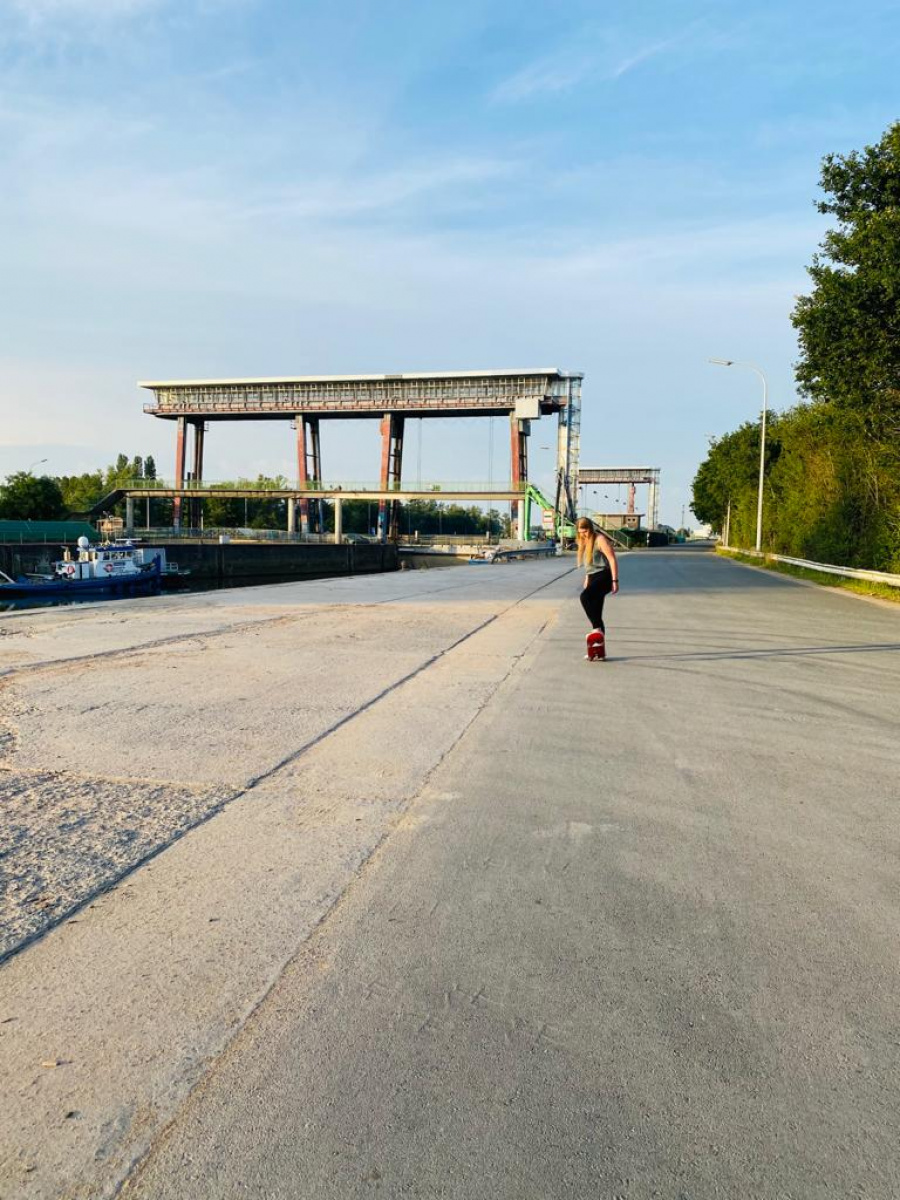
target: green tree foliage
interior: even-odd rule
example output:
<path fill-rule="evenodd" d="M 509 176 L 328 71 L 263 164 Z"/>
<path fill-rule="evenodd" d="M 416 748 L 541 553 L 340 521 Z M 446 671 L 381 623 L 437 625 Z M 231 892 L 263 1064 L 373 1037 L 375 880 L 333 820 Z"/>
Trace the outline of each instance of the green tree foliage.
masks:
<path fill-rule="evenodd" d="M 64 515 L 65 509 L 62 493 L 57 480 L 47 476 L 36 477 L 28 471 L 21 471 L 9 476 L 0 487 L 0 518 L 26 520 L 58 520 Z"/>
<path fill-rule="evenodd" d="M 204 493 L 203 506 L 203 518 L 205 527 L 230 529 L 247 527 L 255 529 L 286 529 L 286 501 L 266 496 L 268 489 L 287 489 L 288 483 L 284 476 L 272 477 L 260 475 L 254 480 L 239 480 L 221 485 L 223 490 L 228 487 L 258 492 L 258 496 L 254 496 L 247 499 L 217 496 L 215 491 Z"/>
<path fill-rule="evenodd" d="M 763 548 L 770 551 L 817 561 L 891 571 L 900 570 L 900 477 L 890 467 L 892 448 L 872 438 L 865 413 L 824 403 L 803 405 L 772 419 L 767 444 L 763 522 Z M 692 509 L 698 518 L 722 533 L 729 499 L 731 503 L 730 543 L 735 546 L 752 547 L 755 537 L 758 476 L 759 426 L 749 424 L 713 443 L 694 480 Z"/>
<path fill-rule="evenodd" d="M 801 357 L 797 367 L 798 384 L 807 397 L 860 411 L 866 419 L 866 430 L 876 437 L 900 436 L 900 121 L 889 128 L 878 144 L 844 156 L 829 155 L 823 162 L 820 182 L 827 199 L 816 204 L 820 212 L 836 217 L 838 226 L 828 233 L 809 271 L 814 286 L 811 295 L 799 298 L 792 317 L 800 339 Z"/>
<path fill-rule="evenodd" d="M 106 493 L 104 486 L 104 471 L 99 470 L 74 476 L 64 476 L 57 478 L 62 493 L 65 509 L 68 514 L 79 514 L 88 512 Z"/>
<path fill-rule="evenodd" d="M 119 454 L 114 464 L 110 464 L 106 469 L 83 473 L 79 475 L 59 477 L 57 481 L 62 492 L 65 511 L 70 515 L 86 513 L 117 488 L 143 478 L 155 478 L 155 465 L 151 456 L 146 459 L 138 456 L 131 460 L 124 454 Z M 110 510 L 121 516 L 125 506 L 120 503 Z M 153 475 L 147 475 L 148 469 L 152 469 Z"/>
<path fill-rule="evenodd" d="M 755 535 L 758 492 L 760 437 L 760 422 L 747 422 L 735 431 L 711 442 L 708 458 L 701 464 L 693 483 L 692 510 L 700 521 L 709 524 L 715 532 L 723 533 L 730 503 L 731 515 L 729 538 L 733 545 L 752 545 Z M 766 450 L 766 466 L 767 472 L 780 455 L 779 429 L 778 420 L 773 416 L 767 427 Z"/>
<path fill-rule="evenodd" d="M 824 562 L 894 571 L 900 563 L 900 486 L 896 477 L 885 469 L 885 448 L 870 436 L 866 414 L 825 404 L 801 406 L 786 415 L 778 422 L 782 453 L 767 482 L 766 499 L 768 510 L 766 525 L 768 542 L 778 552 Z"/>
<path fill-rule="evenodd" d="M 894 123 L 878 144 L 842 157 L 831 155 L 824 159 L 820 182 L 827 199 L 818 203 L 819 210 L 836 218 L 837 226 L 827 234 L 809 270 L 814 290 L 798 300 L 792 319 L 799 336 L 802 357 L 797 365 L 798 385 L 809 402 L 773 419 L 764 488 L 763 546 L 769 550 L 816 561 L 894 571 L 900 570 L 900 125 Z M 756 483 L 753 443 L 758 454 L 758 426 L 744 426 L 713 444 L 695 476 L 692 509 L 698 517 L 721 532 L 729 498 L 732 505 L 730 540 L 736 546 L 752 546 L 755 529 Z"/>

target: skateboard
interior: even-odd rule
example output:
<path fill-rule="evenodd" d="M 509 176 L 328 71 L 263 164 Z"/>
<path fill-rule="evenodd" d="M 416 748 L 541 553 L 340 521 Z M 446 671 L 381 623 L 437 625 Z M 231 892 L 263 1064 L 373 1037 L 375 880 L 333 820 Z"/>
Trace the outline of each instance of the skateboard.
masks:
<path fill-rule="evenodd" d="M 592 661 L 597 661 L 604 660 L 606 656 L 605 638 L 603 633 L 598 630 L 593 630 L 586 636 L 587 652 L 587 658 Z"/>

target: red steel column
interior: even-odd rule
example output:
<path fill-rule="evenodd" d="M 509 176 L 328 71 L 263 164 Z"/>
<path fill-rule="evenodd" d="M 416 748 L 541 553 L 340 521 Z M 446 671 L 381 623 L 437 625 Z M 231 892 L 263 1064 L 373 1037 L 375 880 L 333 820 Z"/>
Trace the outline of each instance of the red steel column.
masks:
<path fill-rule="evenodd" d="M 405 418 L 396 414 L 386 414 L 381 422 L 382 448 L 380 487 L 383 492 L 399 486 L 401 481 L 403 445 Z M 387 539 L 396 540 L 399 536 L 399 501 L 391 501 L 379 500 L 379 536 L 382 541 Z"/>
<path fill-rule="evenodd" d="M 184 484 L 186 419 L 178 416 L 176 426 L 175 488 L 183 488 Z M 177 495 L 173 502 L 173 525 L 176 530 L 180 530 L 181 524 L 182 498 Z"/>

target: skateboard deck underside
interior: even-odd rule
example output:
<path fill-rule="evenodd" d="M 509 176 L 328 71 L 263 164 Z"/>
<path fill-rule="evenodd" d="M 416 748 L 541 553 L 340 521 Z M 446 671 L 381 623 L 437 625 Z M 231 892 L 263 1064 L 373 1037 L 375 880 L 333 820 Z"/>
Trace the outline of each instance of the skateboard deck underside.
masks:
<path fill-rule="evenodd" d="M 594 661 L 605 659 L 606 655 L 605 640 L 604 634 L 599 631 L 592 631 L 586 636 L 587 652 L 589 660 Z"/>

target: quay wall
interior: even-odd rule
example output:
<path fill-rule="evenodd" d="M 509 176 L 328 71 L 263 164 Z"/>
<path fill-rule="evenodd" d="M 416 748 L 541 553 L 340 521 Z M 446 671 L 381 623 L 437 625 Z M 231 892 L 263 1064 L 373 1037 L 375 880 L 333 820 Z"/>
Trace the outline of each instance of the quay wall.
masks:
<path fill-rule="evenodd" d="M 399 566 L 398 550 L 395 544 L 269 543 L 229 543 L 161 540 L 149 543 L 165 549 L 168 561 L 190 571 L 191 581 L 227 582 L 233 580 L 303 578 L 365 574 L 397 570 Z M 26 544 L 0 544 L 0 569 L 13 577 L 20 573 L 48 569 L 50 560 L 61 557 L 60 546 L 40 543 Z"/>

